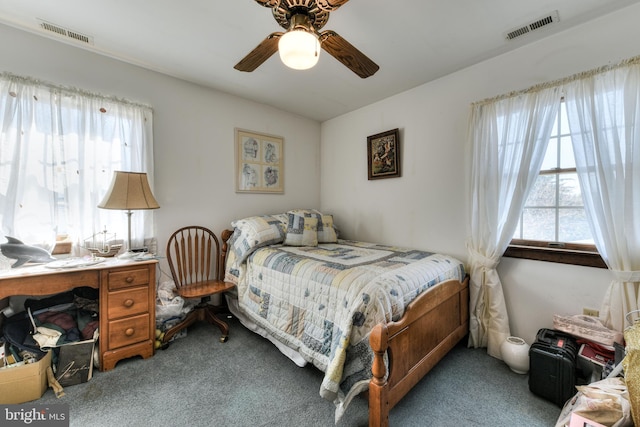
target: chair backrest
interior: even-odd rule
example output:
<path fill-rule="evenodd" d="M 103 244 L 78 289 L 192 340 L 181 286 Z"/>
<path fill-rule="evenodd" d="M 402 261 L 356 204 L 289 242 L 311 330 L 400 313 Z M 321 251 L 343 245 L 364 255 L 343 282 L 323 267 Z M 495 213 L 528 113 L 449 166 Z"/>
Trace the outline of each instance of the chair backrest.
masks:
<path fill-rule="evenodd" d="M 188 226 L 179 229 L 172 234 L 167 243 L 166 255 L 173 279 L 177 287 L 193 284 L 210 280 L 220 279 L 222 271 L 220 245 L 218 238 L 210 229 L 200 226 Z"/>

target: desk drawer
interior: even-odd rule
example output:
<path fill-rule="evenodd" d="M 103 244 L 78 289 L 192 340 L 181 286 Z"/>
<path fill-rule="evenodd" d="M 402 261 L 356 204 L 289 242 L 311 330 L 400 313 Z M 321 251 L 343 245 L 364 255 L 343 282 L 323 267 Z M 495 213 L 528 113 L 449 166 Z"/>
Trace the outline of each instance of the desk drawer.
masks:
<path fill-rule="evenodd" d="M 113 321 L 109 322 L 108 329 L 109 345 L 108 343 L 109 350 L 111 350 L 151 339 L 149 327 L 150 323 L 149 314 L 145 312 L 145 314 Z"/>
<path fill-rule="evenodd" d="M 110 291 L 115 290 L 132 287 L 147 285 L 149 284 L 149 268 L 140 268 L 138 269 L 117 270 L 108 273 L 108 286 Z"/>
<path fill-rule="evenodd" d="M 149 291 L 148 287 L 138 287 L 108 293 L 108 318 L 112 319 L 149 312 Z"/>

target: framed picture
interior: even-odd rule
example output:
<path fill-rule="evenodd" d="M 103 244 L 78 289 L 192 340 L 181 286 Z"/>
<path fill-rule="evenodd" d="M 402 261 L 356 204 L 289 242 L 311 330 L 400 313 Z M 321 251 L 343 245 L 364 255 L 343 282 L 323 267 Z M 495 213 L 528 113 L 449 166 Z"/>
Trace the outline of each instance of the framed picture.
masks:
<path fill-rule="evenodd" d="M 367 137 L 367 155 L 368 177 L 369 180 L 386 178 L 401 177 L 401 161 L 400 152 L 399 129 L 394 129 Z"/>
<path fill-rule="evenodd" d="M 240 129 L 235 129 L 236 157 L 236 192 L 243 193 L 284 193 L 284 138 Z"/>

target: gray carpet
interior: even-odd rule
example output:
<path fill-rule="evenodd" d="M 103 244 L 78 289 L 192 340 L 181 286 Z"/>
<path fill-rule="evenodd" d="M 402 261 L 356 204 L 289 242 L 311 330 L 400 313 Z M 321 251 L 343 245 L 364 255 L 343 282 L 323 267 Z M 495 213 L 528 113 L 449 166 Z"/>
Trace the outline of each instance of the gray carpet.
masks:
<path fill-rule="evenodd" d="M 70 426 L 193 426 L 248 427 L 289 425 L 294 426 L 334 426 L 334 406 L 317 395 L 323 374 L 312 367 L 299 368 L 279 352 L 271 343 L 241 326 L 235 319 L 230 319 L 230 340 L 222 345 L 218 340 L 220 332 L 204 324 L 191 326 L 186 337 L 176 340 L 165 350 L 160 350 L 150 359 L 133 358 L 119 362 L 114 370 L 94 373 L 94 377 L 87 383 L 66 387 L 64 397 L 57 399 L 51 389 L 35 404 L 70 404 Z M 487 355 L 485 349 L 468 349 L 462 342 L 448 355 L 391 411 L 390 426 L 511 426 L 546 427 L 554 425 L 561 409 L 528 391 L 528 376 L 515 374 L 502 362 Z M 358 427 L 367 425 L 367 401 L 356 397 L 337 427 Z"/>

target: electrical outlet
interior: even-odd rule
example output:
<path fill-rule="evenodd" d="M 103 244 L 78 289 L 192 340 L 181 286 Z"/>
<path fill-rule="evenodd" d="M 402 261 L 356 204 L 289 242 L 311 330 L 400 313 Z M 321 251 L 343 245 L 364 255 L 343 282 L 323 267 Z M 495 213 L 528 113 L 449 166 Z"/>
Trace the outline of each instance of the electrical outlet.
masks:
<path fill-rule="evenodd" d="M 588 316 L 599 317 L 599 311 L 595 309 L 589 308 L 583 308 L 583 314 Z"/>

